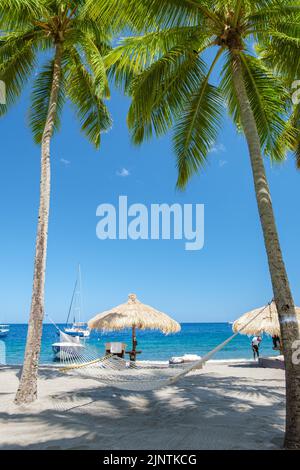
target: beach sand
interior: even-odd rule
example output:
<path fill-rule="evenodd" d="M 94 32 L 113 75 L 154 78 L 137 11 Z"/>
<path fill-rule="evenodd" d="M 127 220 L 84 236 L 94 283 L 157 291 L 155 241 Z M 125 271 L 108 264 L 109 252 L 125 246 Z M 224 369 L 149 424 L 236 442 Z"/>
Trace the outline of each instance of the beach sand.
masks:
<path fill-rule="evenodd" d="M 151 392 L 138 393 L 126 392 L 102 385 L 90 379 L 61 375 L 51 367 L 40 367 L 39 398 L 33 405 L 18 407 L 13 404 L 20 370 L 16 367 L 0 367 L 0 449 L 103 449 L 107 450 L 148 449 L 156 450 L 213 449 L 279 449 L 283 442 L 285 406 L 284 371 L 258 368 L 254 363 L 220 363 L 211 361 L 203 369 L 191 374 L 175 385 Z"/>

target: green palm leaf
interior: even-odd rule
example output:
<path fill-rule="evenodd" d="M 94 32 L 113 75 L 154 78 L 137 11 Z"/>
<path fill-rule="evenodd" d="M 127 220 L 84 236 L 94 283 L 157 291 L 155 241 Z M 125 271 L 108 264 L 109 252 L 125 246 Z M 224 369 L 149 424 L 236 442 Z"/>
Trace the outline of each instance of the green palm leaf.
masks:
<path fill-rule="evenodd" d="M 166 64 L 167 62 L 174 63 L 175 57 L 180 57 L 180 55 L 197 55 L 200 47 L 203 51 L 209 44 L 207 36 L 198 29 L 200 28 L 190 27 L 184 28 L 172 28 L 165 31 L 158 31 L 149 33 L 142 37 L 130 37 L 122 40 L 121 45 L 112 50 L 105 58 L 105 64 L 109 71 L 109 75 L 113 77 L 117 86 L 123 86 L 127 92 L 133 79 L 150 66 L 153 62 L 158 61 Z"/>
<path fill-rule="evenodd" d="M 110 94 L 108 80 L 103 56 L 99 52 L 98 47 L 90 37 L 86 36 L 81 42 L 84 53 L 88 64 L 94 77 L 95 85 L 98 89 L 98 93 L 104 97 L 109 98 Z"/>
<path fill-rule="evenodd" d="M 36 64 L 36 51 L 33 46 L 33 42 L 31 38 L 24 40 L 20 37 L 18 40 L 13 42 L 13 45 L 9 44 L 4 40 L 0 44 L 0 78 L 6 85 L 6 105 L 0 105 L 0 116 L 6 113 L 8 108 L 14 103 L 20 95 L 33 72 Z"/>
<path fill-rule="evenodd" d="M 178 177 L 177 184 L 178 188 L 184 188 L 189 180 L 205 163 L 210 150 L 217 137 L 221 122 L 222 115 L 224 111 L 221 93 L 219 89 L 209 84 L 204 82 L 198 93 L 191 100 L 187 105 L 176 125 L 174 131 L 174 148 L 177 158 Z"/>
<path fill-rule="evenodd" d="M 147 29 L 157 28 L 157 26 L 170 27 L 181 24 L 195 24 L 201 17 L 200 5 L 206 2 L 184 0 L 164 0 L 162 3 L 161 0 L 143 0 L 141 3 L 134 0 L 103 0 L 100 2 L 96 0 L 88 0 L 87 4 L 91 15 L 95 18 L 98 18 L 105 22 L 109 21 L 114 16 L 116 28 L 121 29 L 129 26 L 134 29 L 140 30 L 144 30 L 146 25 Z"/>
<path fill-rule="evenodd" d="M 48 14 L 47 3 L 45 0 L 1 0 L 0 5 L 0 26 L 2 30 L 4 29 L 7 31 L 19 28 L 21 26 L 27 25 L 28 27 L 28 22 L 32 22 L 38 18 L 44 17 Z"/>
<path fill-rule="evenodd" d="M 247 54 L 241 54 L 245 84 L 250 102 L 255 118 L 262 146 L 266 153 L 276 160 L 281 160 L 285 158 L 286 150 L 289 146 L 294 145 L 295 131 L 290 125 L 287 129 L 284 117 L 287 111 L 287 104 L 289 100 L 289 95 L 282 82 L 277 78 L 264 66 L 260 60 Z M 222 73 L 222 80 L 221 85 L 224 96 L 227 102 L 229 112 L 239 129 L 241 129 L 238 101 L 235 92 L 232 79 L 234 71 L 232 65 L 232 56 L 228 54 Z"/>
<path fill-rule="evenodd" d="M 214 66 L 222 52 L 220 49 L 208 73 L 203 80 L 198 90 L 185 105 L 185 108 L 178 119 L 174 129 L 174 148 L 177 159 L 178 176 L 177 185 L 180 188 L 184 188 L 189 180 L 205 163 L 210 150 L 217 137 L 221 124 L 221 120 L 224 108 L 223 99 L 220 89 L 217 87 L 209 84 L 209 79 Z"/>
<path fill-rule="evenodd" d="M 145 139 L 150 138 L 154 133 L 158 136 L 164 134 L 174 124 L 176 119 L 183 108 L 185 102 L 189 100 L 192 95 L 197 92 L 201 78 L 203 78 L 205 69 L 203 61 L 195 53 L 183 51 L 179 48 L 174 48 L 135 79 L 132 85 L 133 89 L 132 93 L 133 101 L 128 114 L 128 123 L 131 130 L 134 143 L 139 144 Z"/>
<path fill-rule="evenodd" d="M 269 37 L 265 42 L 265 45 L 262 56 L 268 66 L 273 68 L 277 73 L 284 74 L 288 73 L 289 77 L 297 79 L 300 71 L 300 18 L 298 23 L 278 23 L 272 32 L 272 41 L 269 41 Z M 281 53 L 284 49 L 284 54 Z"/>
<path fill-rule="evenodd" d="M 103 101 L 103 86 L 99 84 L 97 80 L 93 77 L 81 61 L 78 52 L 74 49 L 69 52 L 71 61 L 69 66 L 68 75 L 66 81 L 66 87 L 68 95 L 74 104 L 77 111 L 77 115 L 81 123 L 81 129 L 92 144 L 97 148 L 99 147 L 101 138 L 101 133 L 110 129 L 112 122 L 108 111 Z"/>
<path fill-rule="evenodd" d="M 32 102 L 29 115 L 29 122 L 36 143 L 41 144 L 43 133 L 45 128 L 49 107 L 50 96 L 52 87 L 54 68 L 54 62 L 51 60 L 45 64 L 37 76 L 33 85 L 32 98 Z M 57 110 L 54 125 L 54 130 L 56 131 L 60 129 L 60 119 L 65 99 L 64 79 L 62 76 L 59 92 L 57 103 Z"/>
<path fill-rule="evenodd" d="M 68 95 L 76 106 L 82 129 L 92 143 L 98 147 L 100 142 L 100 133 L 107 130 L 111 125 L 111 120 L 103 99 L 109 98 L 109 88 L 104 57 L 111 51 L 111 27 L 94 21 L 86 8 L 87 0 L 1 0 L 0 9 L 0 23 L 2 31 L 0 38 L 0 79 L 6 83 L 7 95 L 7 104 L 0 107 L 0 114 L 5 114 L 9 106 L 14 103 L 37 67 L 36 55 L 47 51 L 47 63 L 37 70 L 33 86 L 29 120 L 35 142 L 41 143 L 48 113 L 54 68 L 54 60 L 48 58 L 57 48 L 57 41 L 59 41 L 63 56 L 59 93 L 53 131 L 58 130 L 63 106 Z"/>
<path fill-rule="evenodd" d="M 295 138 L 293 142 L 289 146 L 289 150 L 291 150 L 292 151 L 294 155 L 297 168 L 300 169 L 300 104 L 296 104 L 293 109 L 290 117 L 286 124 L 286 132 L 290 132 L 291 131 L 295 134 Z M 284 134 L 282 138 L 285 142 L 286 141 L 285 136 Z"/>
<path fill-rule="evenodd" d="M 228 112 L 230 116 L 233 120 L 239 131 L 242 131 L 242 129 L 239 111 L 238 100 L 233 82 L 233 78 L 232 57 L 230 52 L 226 52 L 225 56 L 225 60 L 220 75 L 221 79 L 220 83 L 220 87 L 226 103 Z"/>
<path fill-rule="evenodd" d="M 281 140 L 280 136 L 284 134 L 286 139 L 286 145 L 291 145 L 295 136 L 290 128 L 290 132 L 286 133 L 284 116 L 286 113 L 286 104 L 289 99 L 289 95 L 283 84 L 266 69 L 259 59 L 245 54 L 241 54 L 244 72 L 244 77 L 248 95 L 255 118 L 262 145 L 268 155 L 277 160 L 282 160 L 286 154 L 286 147 Z"/>

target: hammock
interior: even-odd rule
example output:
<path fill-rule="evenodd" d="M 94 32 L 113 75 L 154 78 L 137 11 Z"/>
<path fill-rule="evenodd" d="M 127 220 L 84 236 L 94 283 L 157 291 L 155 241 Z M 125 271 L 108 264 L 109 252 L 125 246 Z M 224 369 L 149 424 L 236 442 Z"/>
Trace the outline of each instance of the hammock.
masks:
<path fill-rule="evenodd" d="M 139 392 L 154 390 L 174 384 L 191 372 L 202 368 L 203 365 L 230 342 L 245 328 L 260 315 L 261 315 L 268 306 L 265 306 L 254 318 L 235 333 L 223 342 L 210 351 L 199 360 L 191 364 L 179 364 L 174 367 L 142 363 L 128 362 L 126 360 L 113 355 L 108 355 L 101 358 L 97 358 L 96 352 L 90 348 L 86 348 L 82 351 L 75 351 L 72 357 L 68 354 L 61 353 L 61 361 L 64 365 L 59 368 L 60 372 L 74 375 L 78 375 L 95 380 L 112 387 L 124 390 Z"/>

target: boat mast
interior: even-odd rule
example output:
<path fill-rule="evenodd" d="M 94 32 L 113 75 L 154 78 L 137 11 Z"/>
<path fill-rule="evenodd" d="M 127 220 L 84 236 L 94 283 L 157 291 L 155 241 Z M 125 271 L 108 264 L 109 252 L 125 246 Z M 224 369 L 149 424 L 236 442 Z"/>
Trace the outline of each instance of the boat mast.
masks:
<path fill-rule="evenodd" d="M 69 319 L 72 312 L 72 309 L 75 298 L 76 292 L 77 292 L 78 276 L 77 276 L 73 291 L 69 308 L 67 317 L 66 324 L 68 327 L 69 323 Z"/>
<path fill-rule="evenodd" d="M 82 306 L 82 283 L 81 270 L 81 266 L 79 263 L 78 268 L 78 289 L 77 293 L 78 297 L 77 300 L 78 304 L 77 306 L 78 316 L 78 320 L 79 324 L 81 322 Z"/>
<path fill-rule="evenodd" d="M 79 263 L 78 265 L 78 271 L 76 285 L 76 289 L 74 303 L 74 309 L 73 307 L 74 313 L 74 323 L 80 324 L 81 322 L 82 308 L 82 284 L 81 271 L 81 267 Z"/>
<path fill-rule="evenodd" d="M 68 313 L 67 320 L 66 324 L 69 325 L 69 320 L 72 313 L 73 313 L 73 324 L 82 322 L 81 321 L 82 309 L 82 286 L 81 267 L 79 263 L 78 265 L 78 269 L 77 276 L 74 288 Z"/>

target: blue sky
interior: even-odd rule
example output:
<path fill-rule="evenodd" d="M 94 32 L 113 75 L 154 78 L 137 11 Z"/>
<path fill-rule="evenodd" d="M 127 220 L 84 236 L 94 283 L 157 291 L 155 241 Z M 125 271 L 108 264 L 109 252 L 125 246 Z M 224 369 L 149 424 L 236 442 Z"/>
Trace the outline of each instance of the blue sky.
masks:
<path fill-rule="evenodd" d="M 96 152 L 81 134 L 72 110 L 67 106 L 64 113 L 62 130 L 54 139 L 52 146 L 52 191 L 46 287 L 46 311 L 56 321 L 65 321 L 76 275 L 77 263 L 81 262 L 83 279 L 84 315 L 86 319 L 101 311 L 125 301 L 129 292 L 135 292 L 143 302 L 151 304 L 181 321 L 225 321 L 234 319 L 245 311 L 263 304 L 272 297 L 268 268 L 258 216 L 248 155 L 243 136 L 238 135 L 227 118 L 206 169 L 194 177 L 184 194 L 175 190 L 176 168 L 169 137 L 152 141 L 139 148 L 133 148 L 126 127 L 126 113 L 129 101 L 114 90 L 109 105 L 114 121 L 113 131 L 103 136 L 101 150 Z M 30 303 L 34 249 L 39 193 L 39 147 L 34 144 L 27 123 L 28 92 L 1 122 L 0 129 L 1 140 L 0 179 L 1 197 L 0 204 L 1 222 L 0 243 L 0 321 L 27 322 Z M 99 241 L 96 236 L 96 207 L 102 203 L 116 204 L 119 195 L 128 195 L 128 203 L 205 203 L 205 245 L 203 250 L 195 252 L 185 251 L 183 241 Z M 295 169 L 294 161 L 290 159 L 281 166 L 267 167 L 282 246 L 296 303 L 300 303 L 299 201 L 300 197 L 299 173 Z"/>

